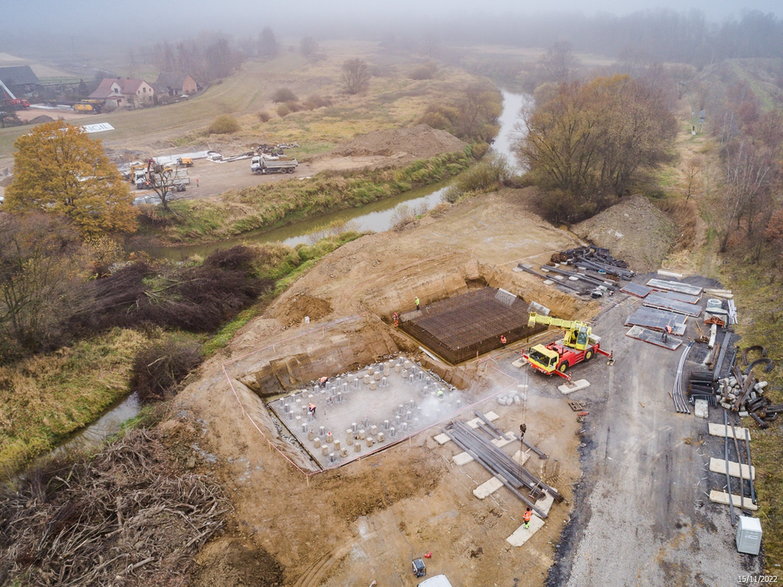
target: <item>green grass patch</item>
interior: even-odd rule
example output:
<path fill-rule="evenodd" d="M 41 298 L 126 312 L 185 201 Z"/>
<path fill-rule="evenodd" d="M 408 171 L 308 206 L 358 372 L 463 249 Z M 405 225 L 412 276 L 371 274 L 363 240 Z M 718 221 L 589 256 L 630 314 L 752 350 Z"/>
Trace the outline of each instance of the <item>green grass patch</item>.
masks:
<path fill-rule="evenodd" d="M 59 350 L 51 354 L 32 357 L 10 366 L 0 367 L 0 380 L 4 391 L 0 398 L 0 474 L 5 475 L 19 468 L 36 456 L 51 449 L 67 437 L 95 420 L 109 407 L 127 394 L 132 363 L 136 353 L 147 341 L 146 335 L 132 330 L 116 329 L 108 333 Z"/>
<path fill-rule="evenodd" d="M 163 230 L 163 237 L 174 242 L 197 242 L 232 237 L 252 230 L 267 229 L 292 221 L 321 215 L 327 212 L 363 205 L 442 181 L 468 168 L 473 159 L 464 153 L 449 153 L 412 163 L 406 167 L 356 171 L 339 173 L 323 173 L 305 180 L 292 180 L 260 185 L 224 195 L 223 201 L 193 200 L 181 200 L 172 204 L 172 209 L 176 212 L 175 223 Z"/>
<path fill-rule="evenodd" d="M 261 305 L 255 305 L 241 312 L 232 320 L 227 323 L 213 336 L 203 345 L 204 356 L 208 356 L 227 345 L 239 329 L 261 313 Z"/>

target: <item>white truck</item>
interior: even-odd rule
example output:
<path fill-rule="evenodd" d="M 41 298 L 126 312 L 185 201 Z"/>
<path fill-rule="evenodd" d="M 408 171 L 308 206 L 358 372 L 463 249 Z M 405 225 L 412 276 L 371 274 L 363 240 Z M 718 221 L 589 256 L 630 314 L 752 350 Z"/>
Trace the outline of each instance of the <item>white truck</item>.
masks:
<path fill-rule="evenodd" d="M 297 159 L 281 159 L 283 158 L 272 159 L 262 156 L 256 156 L 251 159 L 251 172 L 255 174 L 284 173 L 294 173 L 298 165 Z"/>

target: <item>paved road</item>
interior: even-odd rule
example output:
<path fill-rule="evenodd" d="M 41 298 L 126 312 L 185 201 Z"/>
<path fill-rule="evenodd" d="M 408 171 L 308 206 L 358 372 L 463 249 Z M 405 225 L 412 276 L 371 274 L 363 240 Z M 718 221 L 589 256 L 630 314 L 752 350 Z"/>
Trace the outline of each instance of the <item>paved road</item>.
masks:
<path fill-rule="evenodd" d="M 621 295 L 597 321 L 593 331 L 602 336 L 603 347 L 615 350 L 616 362 L 612 367 L 597 359 L 578 373 L 591 381 L 591 388 L 573 394 L 573 399 L 588 400 L 590 415 L 583 442 L 583 478 L 578 489 L 574 515 L 560 542 L 558 563 L 550 571 L 548 585 L 698 585 L 711 586 L 736 584 L 738 576 L 757 571 L 755 558 L 737 554 L 728 508 L 709 503 L 706 494 L 721 482 L 706 471 L 709 456 L 722 457 L 722 445 L 708 438 L 706 420 L 675 413 L 669 396 L 682 348 L 673 352 L 625 336 L 624 320 L 641 301 Z M 720 415 L 714 409 L 713 420 Z"/>

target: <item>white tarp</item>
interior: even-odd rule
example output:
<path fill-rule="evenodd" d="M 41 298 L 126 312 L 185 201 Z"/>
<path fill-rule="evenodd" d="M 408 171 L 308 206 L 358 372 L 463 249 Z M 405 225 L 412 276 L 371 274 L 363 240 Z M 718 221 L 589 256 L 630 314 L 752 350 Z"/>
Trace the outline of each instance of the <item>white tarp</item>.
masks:
<path fill-rule="evenodd" d="M 185 159 L 189 158 L 194 160 L 206 158 L 208 151 L 198 151 L 200 152 L 184 153 L 154 157 L 155 162 L 160 165 L 165 165 L 176 164 L 179 158 Z"/>
<path fill-rule="evenodd" d="M 104 132 L 108 131 L 115 130 L 113 126 L 110 123 L 104 122 L 100 123 L 84 125 L 81 127 L 87 134 L 94 133 Z"/>

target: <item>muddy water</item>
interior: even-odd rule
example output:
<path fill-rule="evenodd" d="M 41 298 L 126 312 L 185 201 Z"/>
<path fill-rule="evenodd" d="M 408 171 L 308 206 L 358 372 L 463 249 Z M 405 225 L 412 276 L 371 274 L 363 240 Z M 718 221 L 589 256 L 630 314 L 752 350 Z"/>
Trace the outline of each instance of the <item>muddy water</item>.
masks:
<path fill-rule="evenodd" d="M 502 91 L 503 97 L 503 110 L 499 119 L 500 129 L 493 145 L 493 151 L 506 157 L 510 167 L 515 173 L 520 173 L 525 170 L 514 152 L 515 144 L 525 136 L 526 131 L 522 117 L 522 110 L 532 105 L 532 97 L 526 94 L 518 94 Z"/>
<path fill-rule="evenodd" d="M 347 230 L 383 232 L 390 229 L 406 210 L 416 213 L 423 213 L 441 202 L 448 184 L 443 183 L 412 191 L 358 208 L 337 211 L 317 218 L 294 223 L 274 230 L 245 233 L 240 237 L 206 245 L 147 249 L 154 256 L 179 260 L 196 254 L 205 256 L 216 250 L 228 248 L 242 243 L 277 242 L 292 246 L 302 243 L 314 242 L 332 231 Z M 132 394 L 74 437 L 48 455 L 57 455 L 96 447 L 108 437 L 118 432 L 123 422 L 136 416 L 141 408 L 137 395 Z M 513 144 L 523 136 L 519 129 L 520 111 L 529 101 L 529 96 L 503 91 L 503 111 L 499 120 L 501 127 L 493 145 L 493 150 L 506 157 L 514 170 L 522 170 L 512 152 Z"/>

